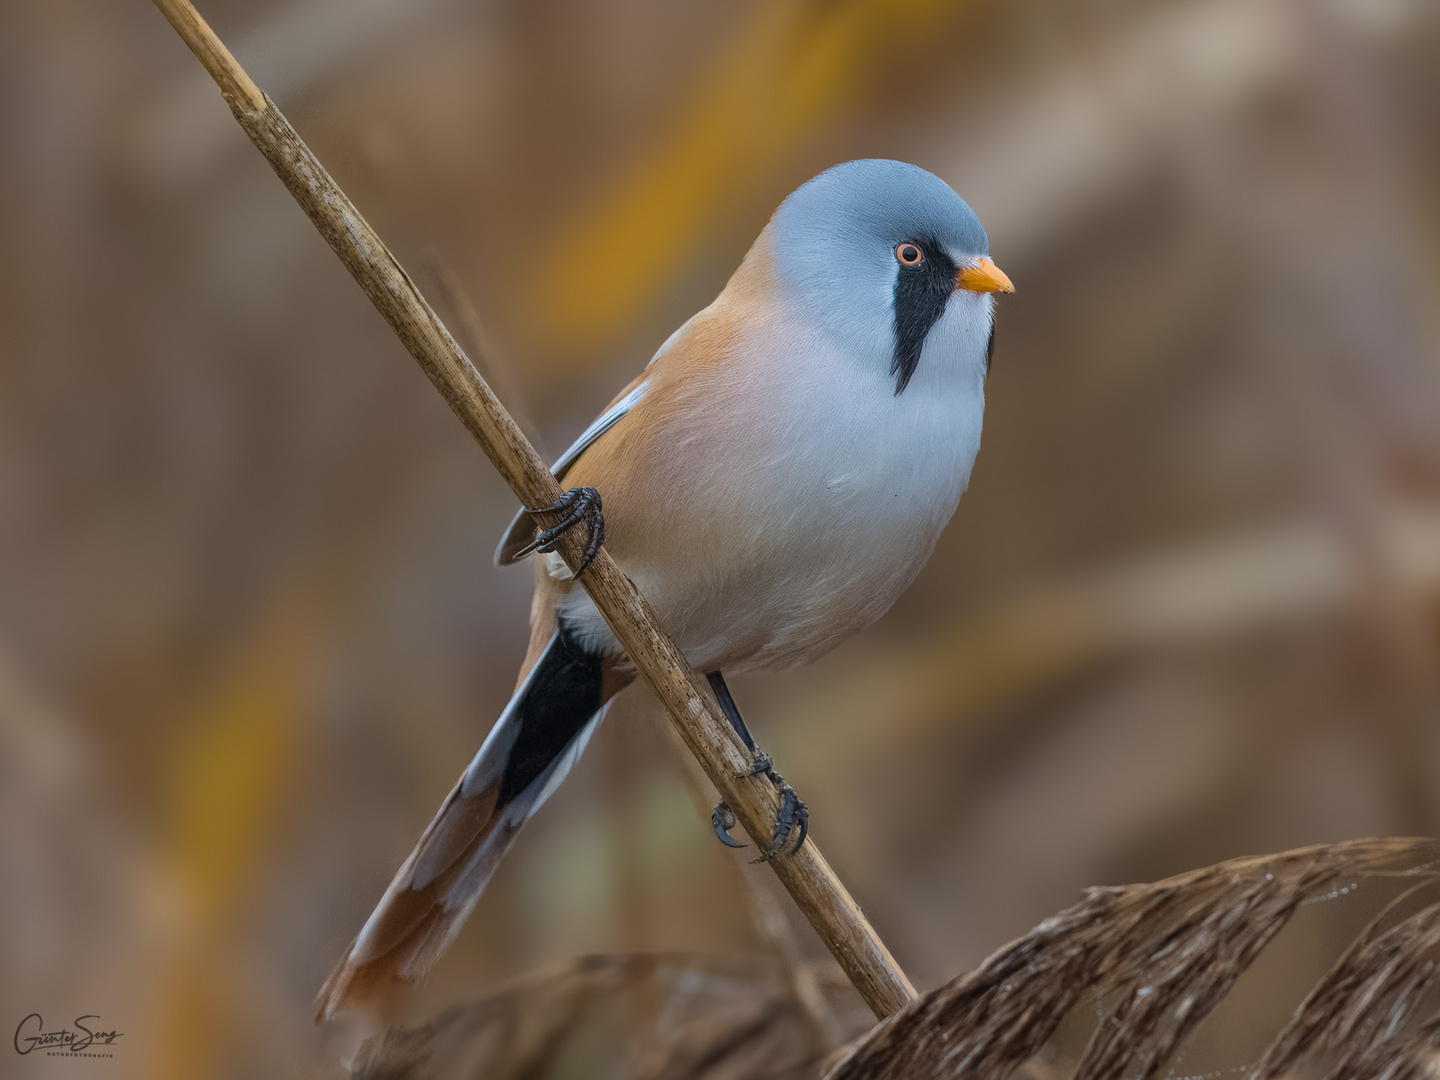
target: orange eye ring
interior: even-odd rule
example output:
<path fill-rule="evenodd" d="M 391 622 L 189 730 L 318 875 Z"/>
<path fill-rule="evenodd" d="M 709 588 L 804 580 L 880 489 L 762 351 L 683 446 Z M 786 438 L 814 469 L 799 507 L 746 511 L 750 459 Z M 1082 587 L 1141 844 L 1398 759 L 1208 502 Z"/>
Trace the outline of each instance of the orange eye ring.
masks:
<path fill-rule="evenodd" d="M 906 266 L 918 266 L 923 260 L 923 253 L 917 245 L 911 242 L 905 242 L 898 245 L 895 251 L 896 260 Z"/>

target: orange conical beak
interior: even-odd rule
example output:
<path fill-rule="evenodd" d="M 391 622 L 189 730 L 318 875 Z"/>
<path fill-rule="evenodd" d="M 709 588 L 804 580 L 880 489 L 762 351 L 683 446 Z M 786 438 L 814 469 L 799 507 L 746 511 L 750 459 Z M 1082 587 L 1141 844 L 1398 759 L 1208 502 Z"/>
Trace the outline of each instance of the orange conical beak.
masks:
<path fill-rule="evenodd" d="M 1008 276 L 988 257 L 981 257 L 975 265 L 963 268 L 957 273 L 956 288 L 979 292 L 1014 292 L 1014 286 Z"/>

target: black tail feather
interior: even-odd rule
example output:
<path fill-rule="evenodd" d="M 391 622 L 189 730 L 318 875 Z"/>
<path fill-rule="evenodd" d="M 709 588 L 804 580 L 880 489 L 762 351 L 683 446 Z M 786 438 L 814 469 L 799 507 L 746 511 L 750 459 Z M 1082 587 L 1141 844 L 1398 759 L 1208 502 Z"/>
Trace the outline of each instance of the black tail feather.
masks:
<path fill-rule="evenodd" d="M 515 835 L 570 770 L 603 715 L 607 695 L 603 658 L 584 652 L 562 628 L 551 639 L 463 775 L 395 877 L 372 915 L 319 994 L 319 1018 L 327 1018 L 348 1005 L 363 1004 L 397 982 L 414 982 L 424 977 L 460 929 Z"/>

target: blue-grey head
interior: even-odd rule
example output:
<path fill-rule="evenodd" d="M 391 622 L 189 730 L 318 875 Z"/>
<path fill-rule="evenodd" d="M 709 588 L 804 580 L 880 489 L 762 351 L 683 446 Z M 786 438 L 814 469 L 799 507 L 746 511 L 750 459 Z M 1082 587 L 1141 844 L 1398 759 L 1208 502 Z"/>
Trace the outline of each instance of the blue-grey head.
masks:
<path fill-rule="evenodd" d="M 995 292 L 1013 292 L 1011 281 L 990 259 L 988 237 L 970 206 L 944 181 L 917 166 L 893 160 L 873 159 L 848 162 L 828 169 L 793 192 L 776 211 L 771 224 L 771 245 L 779 281 L 826 329 L 867 362 L 888 363 L 897 395 L 904 391 L 924 357 L 941 364 L 954 358 L 930 353 L 955 349 L 972 352 L 988 361 Z"/>

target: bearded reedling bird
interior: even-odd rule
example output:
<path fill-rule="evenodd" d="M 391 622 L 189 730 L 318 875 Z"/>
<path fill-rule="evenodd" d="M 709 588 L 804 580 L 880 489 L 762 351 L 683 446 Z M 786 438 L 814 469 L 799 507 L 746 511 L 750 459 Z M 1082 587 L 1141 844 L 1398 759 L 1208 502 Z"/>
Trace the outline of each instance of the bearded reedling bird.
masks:
<path fill-rule="evenodd" d="M 754 745 L 721 675 L 812 660 L 880 617 L 920 571 L 959 502 L 978 450 L 992 339 L 993 295 L 1014 288 L 988 256 L 988 238 L 971 208 L 944 182 L 918 167 L 886 159 L 836 165 L 799 188 L 782 203 L 718 298 L 667 339 L 645 369 L 557 461 L 552 471 L 573 486 L 555 506 L 518 514 L 495 555 L 501 566 L 550 547 L 564 529 L 585 524 L 591 557 L 602 542 L 643 593 L 691 663 L 706 673 L 722 708 L 782 797 L 769 859 L 803 844 L 808 817 L 804 806 Z M 553 552 L 536 561 L 530 644 L 513 698 L 319 994 L 322 1018 L 425 976 L 460 929 L 511 841 L 574 765 L 616 693 L 635 676 L 604 620 L 563 562 Z M 717 835 L 728 843 L 733 816 L 722 802 L 712 818 Z M 558 526 L 538 533 L 532 513 L 566 511 Z"/>

